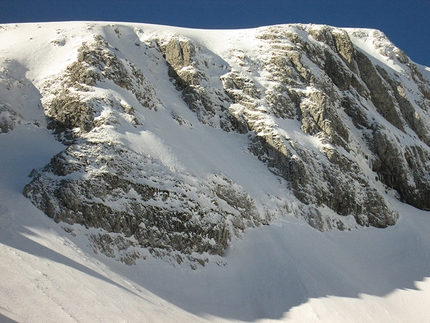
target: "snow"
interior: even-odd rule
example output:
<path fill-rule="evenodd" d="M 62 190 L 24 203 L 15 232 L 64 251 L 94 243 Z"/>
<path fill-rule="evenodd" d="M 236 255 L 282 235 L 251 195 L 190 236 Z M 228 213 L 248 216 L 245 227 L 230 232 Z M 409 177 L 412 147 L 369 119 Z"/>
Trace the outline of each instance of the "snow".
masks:
<path fill-rule="evenodd" d="M 395 200 L 390 201 L 402 215 L 396 225 L 385 229 L 366 228 L 350 231 L 319 232 L 303 221 L 288 215 L 277 219 L 269 226 L 247 229 L 241 238 L 235 238 L 223 258 L 192 270 L 187 264 L 173 266 L 163 260 L 147 257 L 130 266 L 94 252 L 86 236 L 98 229 L 86 229 L 78 225 L 57 224 L 32 205 L 21 193 L 32 169 L 43 167 L 53 155 L 65 149 L 44 126 L 44 121 L 36 98 L 38 89 L 28 86 L 28 99 L 18 102 L 25 122 L 9 132 L 0 135 L 0 322 L 337 322 L 423 322 L 428 320 L 428 304 L 430 300 L 430 232 L 429 212 L 420 211 Z M 223 172 L 246 190 L 252 197 L 281 191 L 285 185 L 277 182 L 263 164 L 248 155 L 245 135 L 230 134 L 200 124 L 193 113 L 175 99 L 176 91 L 158 75 L 166 71 L 149 68 L 145 75 L 155 87 L 163 104 L 157 111 L 146 111 L 140 134 L 129 132 L 127 128 L 107 130 L 103 135 L 122 142 L 140 153 L 154 156 L 170 169 L 202 174 Z M 113 44 L 116 36 L 103 24 L 81 22 L 44 24 L 37 29 L 31 24 L 2 26 L 14 31 L 0 41 L 0 54 L 9 57 L 25 67 L 18 79 L 24 76 L 38 87 L 48 75 L 54 75 L 75 57 L 82 39 L 91 39 L 88 29 L 100 29 Z M 254 45 L 246 41 L 257 30 L 223 31 L 203 31 L 151 25 L 122 24 L 118 30 L 132 42 L 149 40 L 151 33 L 179 33 L 198 40 L 212 51 L 221 55 L 234 42 L 241 41 L 241 48 L 250 50 Z M 320 149 L 320 144 L 302 136 L 295 121 L 276 120 L 283 127 L 278 131 L 285 137 L 292 137 L 304 144 Z M 177 112 L 193 126 L 175 128 L 171 112 Z M 144 61 L 132 47 L 120 49 L 124 54 L 139 62 Z M 31 52 L 24 49 L 35 41 L 50 45 Z M 378 52 L 373 52 L 376 60 L 387 62 Z M 365 51 L 371 46 L 357 40 Z M 127 103 L 133 98 L 125 97 Z"/>
<path fill-rule="evenodd" d="M 402 217 L 397 226 L 382 230 L 371 228 L 347 232 L 318 232 L 302 221 L 294 218 L 279 219 L 273 225 L 249 230 L 241 239 L 235 240 L 225 257 L 226 265 L 210 264 L 193 271 L 188 267 L 179 266 L 173 267 L 163 261 L 147 258 L 130 267 L 95 253 L 83 243 L 86 229 L 75 227 L 76 236 L 67 234 L 56 224 L 32 206 L 19 192 L 4 185 L 2 180 L 0 251 L 1 263 L 1 315 L 17 322 L 104 322 L 108 321 L 141 322 L 161 321 L 166 322 L 286 321 L 290 322 L 353 322 L 365 320 L 372 322 L 425 322 L 430 291 L 430 246 L 428 214 L 406 207 L 402 208 Z"/>
<path fill-rule="evenodd" d="M 389 41 L 384 34 L 376 30 L 372 29 L 346 29 L 348 33 L 354 44 L 364 52 L 368 54 L 375 64 L 385 66 L 392 70 L 401 73 L 403 69 L 394 57 L 395 56 L 393 52 L 394 47 Z M 386 51 L 382 51 L 383 48 Z"/>

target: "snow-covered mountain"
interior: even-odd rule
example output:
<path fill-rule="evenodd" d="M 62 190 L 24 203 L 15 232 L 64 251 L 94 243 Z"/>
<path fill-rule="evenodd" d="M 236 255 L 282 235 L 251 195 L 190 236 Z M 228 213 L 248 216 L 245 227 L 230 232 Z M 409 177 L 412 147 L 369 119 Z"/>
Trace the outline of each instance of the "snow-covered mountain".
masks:
<path fill-rule="evenodd" d="M 413 62 L 378 30 L 342 29 L 317 25 L 283 25 L 244 30 L 197 30 L 138 24 L 77 22 L 9 25 L 0 25 L 0 127 L 1 171 L 0 198 L 3 287 L 5 291 L 0 312 L 3 317 L 23 321 L 92 321 L 115 317 L 127 321 L 254 320 L 308 317 L 308 305 L 316 316 L 334 322 L 334 313 L 324 315 L 320 309 L 330 306 L 338 313 L 352 313 L 351 320 L 370 319 L 373 309 L 391 308 L 387 313 L 375 315 L 375 321 L 406 318 L 411 313 L 419 321 L 421 311 L 400 311 L 399 303 L 413 301 L 420 310 L 430 295 L 427 282 L 423 284 L 427 297 L 398 293 L 378 301 L 367 299 L 362 313 L 353 310 L 356 300 L 345 303 L 344 298 L 366 294 L 380 297 L 399 289 L 414 288 L 414 282 L 429 276 L 430 143 L 430 70 Z M 104 304 L 116 304 L 115 289 L 124 299 L 103 315 Z M 12 304 L 29 294 L 22 310 Z M 315 307 L 308 300 L 330 296 L 341 299 L 316 300 Z"/>

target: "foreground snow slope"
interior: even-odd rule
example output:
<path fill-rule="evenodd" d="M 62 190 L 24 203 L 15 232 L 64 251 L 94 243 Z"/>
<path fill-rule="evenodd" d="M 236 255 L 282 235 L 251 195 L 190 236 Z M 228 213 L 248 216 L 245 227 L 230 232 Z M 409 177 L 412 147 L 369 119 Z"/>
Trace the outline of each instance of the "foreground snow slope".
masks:
<path fill-rule="evenodd" d="M 430 214 L 398 201 L 399 194 L 410 203 L 427 208 L 428 156 L 428 68 L 417 66 L 377 31 L 332 29 L 326 26 L 276 26 L 252 30 L 226 31 L 204 31 L 148 25 L 81 22 L 0 26 L 0 322 L 223 322 L 227 321 L 358 322 L 424 322 L 427 318 L 427 305 L 430 300 Z M 128 216 L 149 210 L 160 213 L 154 221 L 150 213 L 136 226 Z M 83 218 L 85 204 L 94 218 Z M 47 126 L 51 127 L 66 146 L 55 139 Z M 385 95 L 373 91 L 372 84 Z"/>

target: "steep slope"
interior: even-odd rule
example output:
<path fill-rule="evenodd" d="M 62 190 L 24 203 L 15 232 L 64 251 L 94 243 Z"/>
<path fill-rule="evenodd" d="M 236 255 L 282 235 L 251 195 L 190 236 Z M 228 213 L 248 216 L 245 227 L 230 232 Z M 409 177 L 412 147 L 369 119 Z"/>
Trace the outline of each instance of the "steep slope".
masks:
<path fill-rule="evenodd" d="M 279 321 L 306 322 L 422 322 L 427 319 L 430 294 L 430 227 L 428 207 L 429 155 L 428 138 L 430 69 L 414 64 L 379 32 L 306 25 L 275 26 L 250 30 L 228 31 L 207 31 L 134 24 L 82 23 L 0 25 L 0 322 L 85 322 L 92 321 L 160 322 L 268 322 Z"/>
<path fill-rule="evenodd" d="M 4 134 L 22 124 L 44 125 L 42 110 L 47 119 L 47 126 L 65 146 L 46 166 L 31 172 L 32 181 L 24 189 L 24 194 L 41 210 L 56 221 L 103 229 L 89 237 L 95 249 L 130 264 L 143 255 L 138 247 L 145 247 L 150 253 L 179 263 L 186 261 L 206 263 L 211 255 L 221 255 L 234 237 L 247 228 L 268 224 L 275 218 L 289 214 L 302 218 L 317 230 L 348 229 L 364 226 L 384 227 L 395 224 L 399 216 L 386 194 L 395 194 L 401 200 L 424 210 L 430 209 L 429 120 L 430 84 L 416 65 L 381 33 L 373 30 L 345 30 L 324 26 L 302 25 L 275 26 L 241 31 L 202 31 L 143 25 L 95 23 L 2 26 L 2 38 L 1 129 Z"/>

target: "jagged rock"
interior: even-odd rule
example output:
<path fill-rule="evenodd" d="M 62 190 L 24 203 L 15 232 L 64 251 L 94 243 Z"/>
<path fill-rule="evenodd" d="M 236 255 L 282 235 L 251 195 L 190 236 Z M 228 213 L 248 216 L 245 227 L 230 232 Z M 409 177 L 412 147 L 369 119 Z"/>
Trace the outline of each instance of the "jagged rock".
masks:
<path fill-rule="evenodd" d="M 387 135 L 383 128 L 376 126 L 373 131 L 373 136 L 369 139 L 371 147 L 378 159 L 373 165 L 373 169 L 377 172 L 382 182 L 398 191 L 402 199 L 408 203 L 419 208 L 426 210 L 430 210 L 430 205 L 429 201 L 430 191 L 428 187 L 429 181 L 428 175 L 430 172 L 430 168 L 428 164 L 430 157 L 429 152 L 421 146 L 409 146 L 401 147 L 406 150 L 402 154 L 396 142 Z"/>
<path fill-rule="evenodd" d="M 14 129 L 15 125 L 21 121 L 22 117 L 15 111 L 10 107 L 9 106 L 0 104 L 0 133 L 6 133 Z"/>
<path fill-rule="evenodd" d="M 120 235 L 116 235 L 113 239 L 111 233 L 100 234 L 93 234 L 88 237 L 92 245 L 94 252 L 97 253 L 99 252 L 111 258 L 115 258 L 115 259 L 124 263 L 128 265 L 134 265 L 137 259 L 142 258 L 139 252 L 135 250 L 130 250 L 138 245 L 131 240 Z"/>
<path fill-rule="evenodd" d="M 383 117 L 400 130 L 404 131 L 403 125 L 399 115 L 393 103 L 393 97 L 391 96 L 383 82 L 383 79 L 378 75 L 377 70 L 373 65 L 368 57 L 361 52 L 357 52 L 357 63 L 363 80 L 367 87 L 370 91 L 371 99 L 377 110 Z"/>
<path fill-rule="evenodd" d="M 229 97 L 222 92 L 220 92 L 220 88 L 214 88 L 210 79 L 214 78 L 209 75 L 209 64 L 203 57 L 207 55 L 199 46 L 195 44 L 189 39 L 175 35 L 170 39 L 158 39 L 157 43 L 165 59 L 168 66 L 168 75 L 175 84 L 177 89 L 182 92 L 183 99 L 192 111 L 196 113 L 200 122 L 229 131 L 234 131 L 243 132 L 244 127 L 240 120 L 229 112 Z"/>
<path fill-rule="evenodd" d="M 138 257 L 143 257 L 136 249 L 143 247 L 156 257 L 171 257 L 173 262 L 193 261 L 205 265 L 210 254 L 221 255 L 232 239 L 250 227 L 268 224 L 273 217 L 291 214 L 304 219 L 317 230 L 350 229 L 360 226 L 384 227 L 395 224 L 398 217 L 385 193 L 393 188 L 401 200 L 425 210 L 430 209 L 430 129 L 430 83 L 415 64 L 380 32 L 311 25 L 287 25 L 266 27 L 230 35 L 222 49 L 211 45 L 208 37 L 196 38 L 193 33 L 147 32 L 143 28 L 109 25 L 90 36 L 77 48 L 75 60 L 69 61 L 62 71 L 40 82 L 38 91 L 49 126 L 68 147 L 43 168 L 32 173 L 32 181 L 24 188 L 24 194 L 39 208 L 56 221 L 100 228 L 100 234 L 89 237 L 95 250 L 130 264 Z M 210 129 L 211 134 L 220 133 L 243 142 L 244 153 L 254 162 L 263 162 L 283 189 L 271 195 L 254 194 L 218 169 L 203 175 L 183 167 L 173 167 L 144 144 L 157 146 L 164 143 L 158 127 L 165 122 L 179 131 Z M 0 127 L 2 132 L 10 131 L 20 120 L 19 109 L 4 100 L 0 102 Z M 10 86 L 7 76 L 1 77 L 0 90 L 7 91 Z M 24 72 L 13 79 L 17 90 L 21 79 L 27 83 Z M 365 52 L 369 46 L 373 46 L 378 61 Z M 68 47 L 68 41 L 48 45 L 54 47 Z M 158 139 L 140 143 L 145 134 Z M 250 37 L 247 46 L 241 46 L 242 37 Z"/>
<path fill-rule="evenodd" d="M 403 118 L 408 126 L 416 133 L 423 142 L 430 146 L 430 140 L 429 129 L 425 125 L 422 120 L 421 116 L 417 113 L 412 105 L 409 101 L 406 93 L 400 82 L 394 80 L 390 78 L 388 74 L 384 69 L 379 66 L 375 67 L 384 79 L 390 86 L 395 98 L 392 102 L 397 105 Z"/>
<path fill-rule="evenodd" d="M 263 221 L 255 210 L 254 202 L 242 188 L 227 178 L 220 176 L 215 176 L 208 182 L 195 183 L 193 188 L 185 173 L 181 181 L 174 180 L 177 175 L 166 168 L 158 170 L 164 182 L 170 180 L 174 185 L 167 189 L 163 189 L 163 182 L 153 182 L 148 179 L 154 175 L 143 170 L 150 168 L 154 173 L 159 166 L 151 158 L 134 154 L 123 146 L 106 143 L 79 144 L 69 145 L 66 151 L 55 156 L 45 168 L 32 174 L 34 180 L 24 188 L 24 195 L 28 197 L 49 216 L 57 222 L 76 223 L 89 227 L 96 227 L 111 232 L 121 233 L 127 237 L 134 237 L 138 245 L 155 250 L 179 251 L 183 254 L 201 253 L 222 254 L 233 236 L 243 231 L 246 227 L 260 225 Z M 199 199 L 194 199 L 186 195 L 189 190 L 198 190 Z M 220 207 L 221 201 L 229 205 L 230 211 Z M 176 204 L 176 208 L 171 208 L 172 203 Z M 97 164 L 103 167 L 94 168 Z"/>

